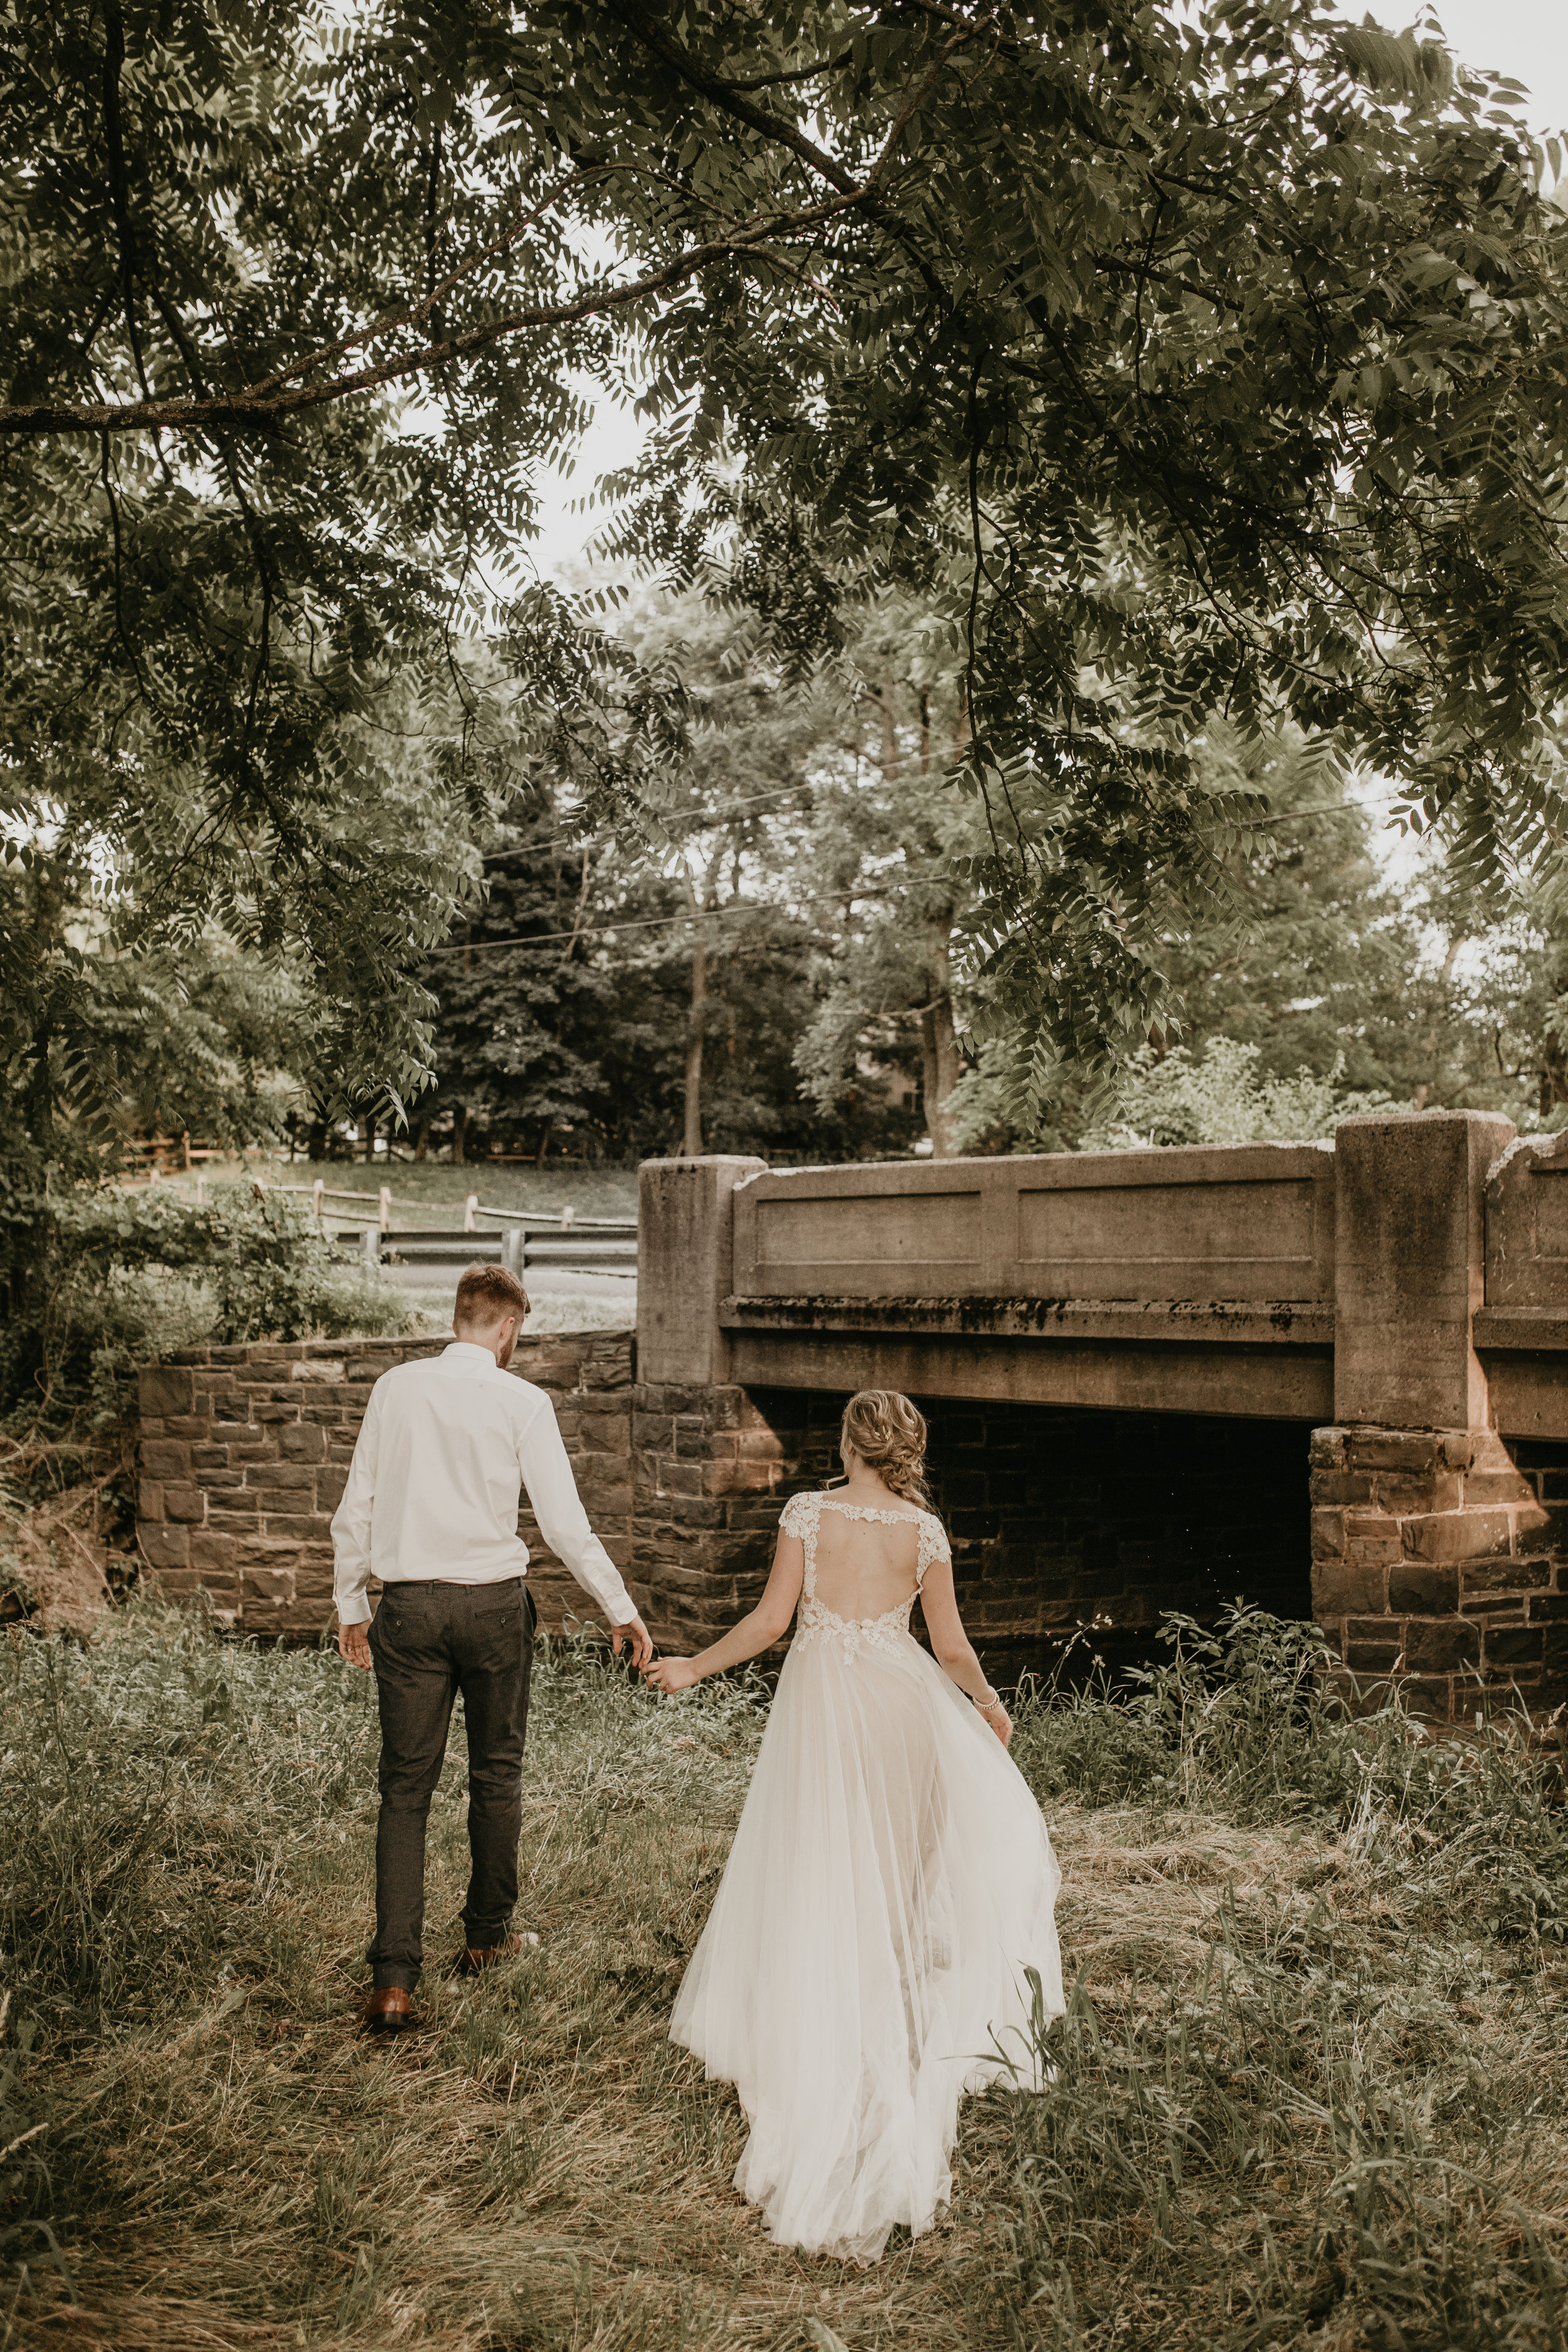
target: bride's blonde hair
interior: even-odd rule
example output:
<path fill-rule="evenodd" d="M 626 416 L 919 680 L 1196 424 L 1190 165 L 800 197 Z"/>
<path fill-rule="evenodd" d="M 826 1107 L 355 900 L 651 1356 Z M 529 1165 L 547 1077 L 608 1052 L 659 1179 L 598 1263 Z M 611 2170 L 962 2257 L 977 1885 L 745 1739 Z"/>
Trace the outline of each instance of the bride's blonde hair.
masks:
<path fill-rule="evenodd" d="M 921 1508 L 930 1508 L 930 1498 L 923 1477 L 928 1427 L 922 1414 L 908 1397 L 897 1391 L 871 1391 L 857 1392 L 845 1409 L 841 1426 L 840 1454 L 847 1466 L 849 1448 L 900 1497 Z"/>

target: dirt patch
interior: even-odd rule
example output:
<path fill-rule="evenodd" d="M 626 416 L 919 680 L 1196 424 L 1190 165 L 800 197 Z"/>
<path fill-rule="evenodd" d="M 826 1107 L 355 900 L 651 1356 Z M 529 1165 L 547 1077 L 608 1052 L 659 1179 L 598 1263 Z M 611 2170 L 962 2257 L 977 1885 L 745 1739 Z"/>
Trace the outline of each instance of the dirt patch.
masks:
<path fill-rule="evenodd" d="M 111 1605 L 110 1553 L 101 1497 L 93 1490 L 78 1486 L 56 1502 L 0 1515 L 0 1622 L 26 1622 L 41 1633 L 91 1632 Z"/>

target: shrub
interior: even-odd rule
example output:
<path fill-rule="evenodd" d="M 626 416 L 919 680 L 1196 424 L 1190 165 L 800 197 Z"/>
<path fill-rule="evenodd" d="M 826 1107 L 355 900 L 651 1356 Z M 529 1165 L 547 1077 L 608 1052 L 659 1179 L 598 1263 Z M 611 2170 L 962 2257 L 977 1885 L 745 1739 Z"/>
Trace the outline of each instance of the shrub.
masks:
<path fill-rule="evenodd" d="M 1264 1074 L 1259 1046 L 1214 1037 L 1196 1052 L 1178 1045 L 1159 1057 L 1145 1045 L 1132 1057 L 1122 1080 L 1120 1116 L 1089 1131 L 1082 1147 L 1090 1151 L 1117 1150 L 1139 1146 L 1211 1145 L 1327 1137 L 1340 1119 L 1359 1113 L 1397 1114 L 1408 1108 L 1384 1095 L 1348 1091 L 1341 1085 L 1342 1057 L 1325 1076 L 1301 1066 L 1292 1077 Z"/>
<path fill-rule="evenodd" d="M 1362 1786 L 1363 1752 L 1384 1736 L 1378 1728 L 1349 1719 L 1326 1675 L 1331 1660 L 1318 1626 L 1284 1621 L 1237 1601 L 1212 1630 L 1173 1612 L 1163 1619 L 1159 1637 L 1173 1654 L 1167 1663 L 1128 1670 L 1132 1690 L 1113 1690 L 1101 1671 L 1073 1691 L 1060 1671 L 1053 1689 L 1020 1709 L 1017 1759 L 1042 1795 L 1070 1792 L 1094 1803 L 1144 1800 L 1191 1801 L 1199 1790 L 1222 1793 L 1232 1808 L 1277 1811 L 1282 1802 L 1338 1812 L 1353 1801 Z"/>
<path fill-rule="evenodd" d="M 81 1184 L 50 1194 L 12 1184 L 5 1198 L 12 1311 L 0 1336 L 0 1412 L 13 1434 L 82 1441 L 110 1432 L 129 1411 L 135 1368 L 178 1346 L 399 1331 L 407 1327 L 407 1303 L 393 1286 L 338 1259 L 301 1206 L 236 1193 L 195 1208 L 160 1192 L 135 1193 Z"/>

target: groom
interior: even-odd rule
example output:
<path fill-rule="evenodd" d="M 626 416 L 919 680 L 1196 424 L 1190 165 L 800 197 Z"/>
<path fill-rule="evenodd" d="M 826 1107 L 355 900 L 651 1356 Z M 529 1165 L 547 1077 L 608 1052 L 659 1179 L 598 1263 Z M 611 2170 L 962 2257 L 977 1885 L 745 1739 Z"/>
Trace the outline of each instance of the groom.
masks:
<path fill-rule="evenodd" d="M 507 1370 L 529 1302 L 521 1282 L 503 1267 L 474 1264 L 458 1282 L 452 1343 L 440 1357 L 391 1368 L 374 1386 L 332 1530 L 341 1656 L 376 1674 L 381 1734 L 373 1990 L 364 2023 L 374 2032 L 399 2032 L 413 2022 L 411 1996 L 422 1969 L 426 1822 L 445 1754 L 454 1697 L 463 1694 L 468 1757 L 470 1877 L 464 1914 L 465 1966 L 476 1969 L 521 1950 L 523 1938 L 511 1931 L 521 1821 L 521 1776 L 536 1612 L 525 1581 L 529 1554 L 517 1531 L 521 1489 L 525 1486 L 543 1538 L 607 1615 L 616 1654 L 628 1635 L 637 1667 L 652 1659 L 652 1643 L 619 1574 L 586 1519 L 549 1396 Z M 384 1589 L 373 1625 L 366 1589 L 373 1574 Z"/>

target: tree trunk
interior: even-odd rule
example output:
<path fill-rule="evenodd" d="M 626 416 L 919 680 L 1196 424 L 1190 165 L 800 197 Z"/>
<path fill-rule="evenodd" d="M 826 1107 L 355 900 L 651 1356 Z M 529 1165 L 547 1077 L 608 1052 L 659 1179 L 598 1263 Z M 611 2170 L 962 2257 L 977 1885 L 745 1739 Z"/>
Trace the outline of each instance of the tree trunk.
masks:
<path fill-rule="evenodd" d="M 1538 1115 L 1543 1122 L 1559 1103 L 1568 1099 L 1568 1055 L 1560 1043 L 1549 1034 L 1542 1043 L 1538 1087 Z"/>
<path fill-rule="evenodd" d="M 928 968 L 932 989 L 930 1001 L 921 1008 L 923 1095 L 927 1126 L 937 1158 L 951 1156 L 953 1146 L 947 1106 L 961 1072 L 952 1013 L 949 947 L 952 931 L 945 922 L 933 925 Z"/>
<path fill-rule="evenodd" d="M 34 1062 L 26 1094 L 27 1131 L 47 1161 L 52 1161 L 55 1143 L 55 1101 L 52 1063 L 54 995 L 52 990 L 45 1003 L 34 1039 Z M 62 896 L 51 868 L 37 873 L 34 886 L 34 929 L 39 967 L 47 966 L 53 940 L 61 929 Z"/>
<path fill-rule="evenodd" d="M 309 1125 L 307 1138 L 307 1159 L 313 1162 L 324 1161 L 328 1158 L 327 1142 L 327 1123 L 324 1117 L 313 1116 Z"/>
<path fill-rule="evenodd" d="M 427 1160 L 430 1121 L 426 1118 L 420 1120 L 416 1131 L 415 1159 L 421 1162 Z"/>
<path fill-rule="evenodd" d="M 707 975 L 706 943 L 700 927 L 694 942 L 685 1076 L 683 1152 L 689 1157 L 702 1154 L 701 1091 Z"/>
<path fill-rule="evenodd" d="M 454 1107 L 453 1120 L 452 1158 L 454 1166 L 465 1164 L 465 1144 L 468 1116 L 465 1104 L 459 1103 Z"/>

